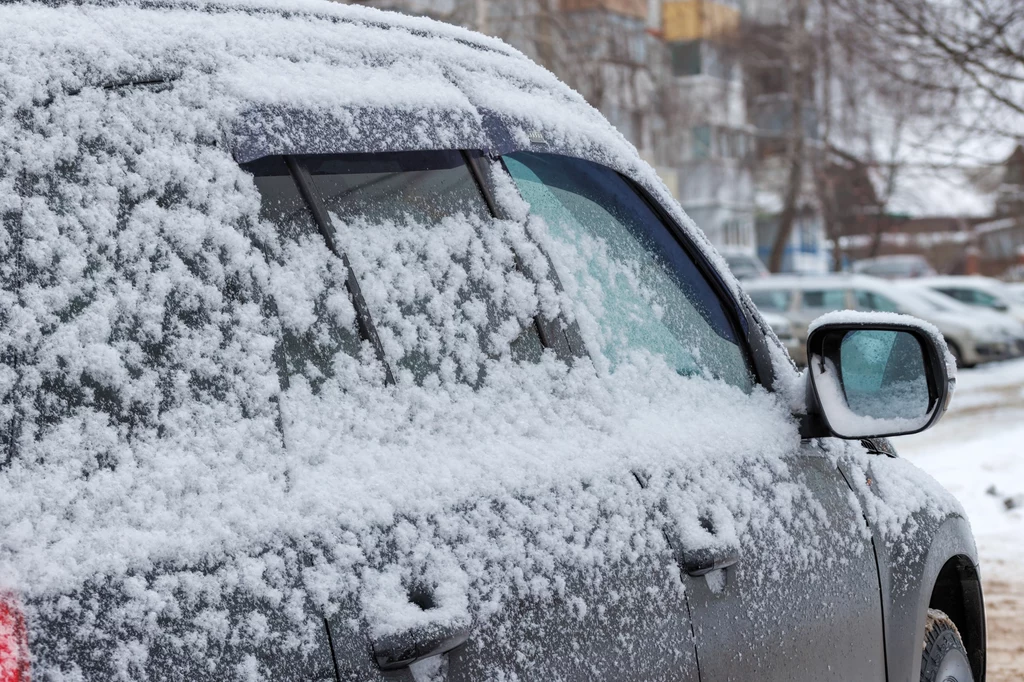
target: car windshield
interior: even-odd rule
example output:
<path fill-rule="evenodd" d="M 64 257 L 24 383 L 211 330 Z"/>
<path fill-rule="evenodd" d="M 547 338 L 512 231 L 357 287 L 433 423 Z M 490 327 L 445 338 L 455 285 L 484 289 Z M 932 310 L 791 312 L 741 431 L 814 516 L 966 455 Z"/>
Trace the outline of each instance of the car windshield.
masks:
<path fill-rule="evenodd" d="M 560 261 L 583 291 L 600 292 L 599 311 L 591 340 L 614 365 L 633 351 L 644 350 L 660 355 L 681 374 L 708 374 L 748 390 L 752 385 L 752 374 L 744 350 L 722 302 L 681 243 L 640 194 L 616 171 L 586 161 L 548 154 L 517 153 L 504 157 L 504 162 L 533 213 L 545 220 L 552 236 L 566 248 L 560 249 Z"/>

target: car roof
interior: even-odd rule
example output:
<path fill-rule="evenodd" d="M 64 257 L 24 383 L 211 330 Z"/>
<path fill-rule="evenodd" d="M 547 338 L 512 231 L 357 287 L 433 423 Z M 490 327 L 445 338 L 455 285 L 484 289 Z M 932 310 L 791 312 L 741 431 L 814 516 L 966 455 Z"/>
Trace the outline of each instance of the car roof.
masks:
<path fill-rule="evenodd" d="M 857 260 L 855 264 L 897 263 L 906 262 L 928 262 L 923 256 L 916 254 L 892 254 Z"/>
<path fill-rule="evenodd" d="M 478 149 L 494 154 L 522 151 L 555 153 L 593 161 L 626 175 L 654 197 L 722 274 L 729 289 L 740 291 L 724 261 L 630 142 L 578 93 L 504 41 L 429 19 L 323 0 L 237 0 L 166 2 L 96 0 L 92 2 L 0 3 L 0 62 L 6 65 L 5 101 L 0 104 L 0 140 L 9 125 L 16 139 L 15 113 L 24 108 L 45 107 L 52 115 L 49 125 L 59 127 L 65 114 L 79 121 L 98 116 L 80 108 L 102 109 L 99 93 L 123 93 L 122 108 L 136 107 L 150 117 L 144 95 L 151 90 L 170 89 L 185 107 L 168 107 L 160 128 L 191 136 L 229 152 L 238 164 L 270 155 L 457 149 Z M 43 153 L 59 153 L 59 135 L 43 134 L 54 146 Z"/>
<path fill-rule="evenodd" d="M 917 278 L 916 282 L 929 287 L 962 287 L 986 289 L 997 289 L 1003 287 L 1004 283 L 998 280 L 978 275 L 949 275 L 945 276 L 938 276 Z"/>
<path fill-rule="evenodd" d="M 210 111 L 230 118 L 230 129 L 218 131 L 239 162 L 279 153 L 369 152 L 443 148 L 482 149 L 499 152 L 528 148 L 569 151 L 609 165 L 630 155 L 624 138 L 576 92 L 503 41 L 426 18 L 320 0 L 231 0 L 187 2 L 100 2 L 87 3 L 0 3 L 0 38 L 22 58 L 12 61 L 11 96 L 38 100 L 40 89 L 49 94 L 45 104 L 95 88 L 114 88 L 161 82 L 177 88 L 207 87 Z"/>
<path fill-rule="evenodd" d="M 885 286 L 888 282 L 882 279 L 861 274 L 837 273 L 826 275 L 777 275 L 752 281 L 744 284 L 744 288 L 750 291 L 759 290 L 778 290 L 782 289 L 801 290 L 820 288 L 839 288 L 859 286 L 867 287 L 878 286 Z"/>

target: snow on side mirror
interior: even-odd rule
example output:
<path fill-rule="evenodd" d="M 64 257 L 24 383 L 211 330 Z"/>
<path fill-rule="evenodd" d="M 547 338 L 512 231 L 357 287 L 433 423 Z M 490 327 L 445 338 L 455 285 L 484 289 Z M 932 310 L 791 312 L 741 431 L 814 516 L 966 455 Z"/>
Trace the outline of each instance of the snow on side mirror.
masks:
<path fill-rule="evenodd" d="M 920 432 L 936 423 L 945 411 L 955 383 L 955 368 L 941 335 L 929 324 L 912 317 L 887 313 L 857 313 L 842 311 L 820 317 L 811 326 L 807 342 L 808 372 L 815 402 L 828 429 L 836 436 L 849 439 L 903 435 Z"/>

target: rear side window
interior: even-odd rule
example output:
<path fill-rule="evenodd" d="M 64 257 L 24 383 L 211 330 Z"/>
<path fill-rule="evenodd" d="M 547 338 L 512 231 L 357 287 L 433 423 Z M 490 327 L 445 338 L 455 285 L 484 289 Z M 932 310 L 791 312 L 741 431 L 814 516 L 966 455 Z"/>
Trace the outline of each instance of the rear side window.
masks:
<path fill-rule="evenodd" d="M 825 290 L 804 290 L 802 296 L 802 306 L 805 309 L 820 310 L 826 310 L 830 311 L 844 309 L 847 307 L 845 290 L 839 289 L 829 289 Z"/>
<path fill-rule="evenodd" d="M 787 290 L 771 290 L 760 289 L 748 292 L 751 299 L 760 310 L 768 312 L 785 312 L 789 310 L 793 296 L 792 292 Z"/>
<path fill-rule="evenodd" d="M 975 299 L 974 292 L 973 290 L 965 289 L 943 288 L 937 290 L 961 302 L 973 305 L 978 305 L 982 303 Z"/>
<path fill-rule="evenodd" d="M 584 302 L 595 315 L 602 352 L 614 365 L 632 350 L 647 350 L 664 357 L 681 374 L 708 374 L 748 390 L 752 387 L 752 375 L 745 352 L 720 299 L 675 236 L 627 181 L 610 169 L 586 161 L 548 154 L 516 153 L 503 159 L 533 214 L 544 218 L 554 239 L 569 247 L 561 257 L 563 266 L 570 268 L 588 299 Z"/>
<path fill-rule="evenodd" d="M 277 358 L 284 382 L 296 374 L 304 375 L 315 388 L 335 373 L 334 362 L 340 359 L 339 352 L 351 357 L 358 356 L 361 344 L 356 326 L 355 313 L 345 285 L 345 273 L 341 263 L 329 250 L 313 219 L 309 206 L 303 198 L 283 157 L 268 157 L 245 165 L 243 169 L 251 173 L 261 196 L 260 217 L 273 227 L 275 233 L 263 235 L 263 247 L 272 268 L 274 312 L 281 322 L 281 335 Z"/>
<path fill-rule="evenodd" d="M 277 307 L 285 331 L 282 352 L 286 374 L 301 373 L 316 386 L 354 356 L 366 362 L 378 346 L 388 368 L 421 384 L 432 376 L 441 381 L 479 382 L 483 361 L 508 354 L 516 361 L 537 361 L 544 351 L 535 321 L 538 305 L 536 286 L 517 268 L 515 241 L 523 235 L 521 227 L 494 218 L 464 155 L 457 151 L 411 152 L 274 157 L 247 164 L 262 197 L 262 217 L 275 227 L 281 244 L 274 253 L 285 276 L 274 290 L 292 295 Z M 335 245 L 342 259 L 330 252 L 328 241 Z"/>

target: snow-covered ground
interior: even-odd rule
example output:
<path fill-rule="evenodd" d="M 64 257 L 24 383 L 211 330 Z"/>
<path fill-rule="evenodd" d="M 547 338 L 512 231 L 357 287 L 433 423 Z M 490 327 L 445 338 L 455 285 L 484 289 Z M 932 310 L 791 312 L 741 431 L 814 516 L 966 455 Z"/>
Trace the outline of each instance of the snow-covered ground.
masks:
<path fill-rule="evenodd" d="M 988 625 L 989 647 L 988 682 L 1018 682 L 1024 678 L 1024 555 L 1024 363 L 1023 359 L 960 372 L 957 389 L 950 410 L 937 427 L 924 433 L 893 440 L 899 453 L 930 473 L 959 498 L 969 515 L 981 557 Z"/>

